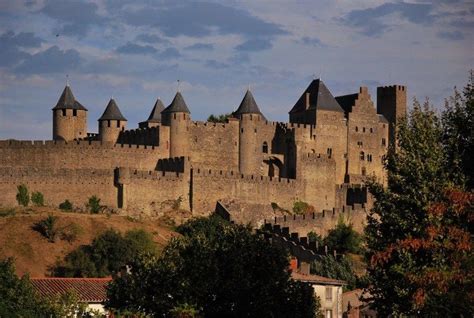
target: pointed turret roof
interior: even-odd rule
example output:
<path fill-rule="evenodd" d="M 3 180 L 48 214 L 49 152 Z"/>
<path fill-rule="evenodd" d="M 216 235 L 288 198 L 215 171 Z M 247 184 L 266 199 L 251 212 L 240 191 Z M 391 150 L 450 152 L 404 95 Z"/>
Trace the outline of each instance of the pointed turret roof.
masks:
<path fill-rule="evenodd" d="M 62 109 L 70 109 L 83 110 L 87 111 L 87 109 L 81 104 L 76 100 L 69 85 L 66 85 L 56 105 L 53 109 L 53 110 Z"/>
<path fill-rule="evenodd" d="M 161 113 L 164 109 L 165 108 L 161 100 L 158 98 L 155 103 L 153 108 L 146 122 L 161 122 Z"/>
<path fill-rule="evenodd" d="M 263 116 L 257 104 L 256 103 L 254 98 L 250 90 L 247 90 L 245 95 L 240 104 L 238 108 L 233 114 L 235 117 L 235 115 L 248 114 L 259 114 Z"/>
<path fill-rule="evenodd" d="M 163 113 L 172 113 L 179 112 L 190 113 L 190 112 L 180 92 L 178 91 L 170 105 L 165 108 L 162 112 Z"/>
<path fill-rule="evenodd" d="M 127 119 L 123 116 L 114 99 L 112 97 L 109 102 L 104 112 L 100 118 L 98 119 L 99 121 L 106 120 L 114 120 L 127 121 Z"/>
<path fill-rule="evenodd" d="M 310 84 L 298 100 L 294 106 L 289 113 L 295 113 L 304 111 L 307 109 L 316 109 L 343 112 L 343 110 L 321 79 L 314 79 Z M 306 94 L 309 93 L 309 107 L 306 107 Z"/>

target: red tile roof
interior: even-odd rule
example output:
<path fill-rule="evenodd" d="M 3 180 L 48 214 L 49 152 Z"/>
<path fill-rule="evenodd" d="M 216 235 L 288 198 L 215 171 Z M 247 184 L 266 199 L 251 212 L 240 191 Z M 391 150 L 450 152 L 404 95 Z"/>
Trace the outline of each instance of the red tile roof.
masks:
<path fill-rule="evenodd" d="M 298 272 L 292 271 L 291 276 L 294 280 L 311 283 L 315 284 L 328 285 L 345 285 L 346 283 L 345 281 L 329 278 L 317 275 L 307 274 L 303 274 Z"/>
<path fill-rule="evenodd" d="M 69 278 L 48 277 L 44 278 L 31 278 L 31 283 L 36 291 L 43 296 L 50 297 L 57 295 L 61 295 L 69 291 L 73 291 L 77 293 L 80 302 L 91 303 L 102 303 L 107 299 L 106 288 L 108 284 L 113 279 L 109 278 Z"/>

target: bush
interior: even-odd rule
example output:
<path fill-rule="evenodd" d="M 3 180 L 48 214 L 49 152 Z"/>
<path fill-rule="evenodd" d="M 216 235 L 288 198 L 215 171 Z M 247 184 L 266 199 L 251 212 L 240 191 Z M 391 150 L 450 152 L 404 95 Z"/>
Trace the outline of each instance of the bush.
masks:
<path fill-rule="evenodd" d="M 35 206 L 44 206 L 44 197 L 42 193 L 40 192 L 33 192 L 31 196 L 31 200 Z"/>
<path fill-rule="evenodd" d="M 102 207 L 101 207 L 100 203 L 101 199 L 94 195 L 95 196 L 90 197 L 87 204 L 86 205 L 90 212 L 96 214 L 100 212 Z"/>
<path fill-rule="evenodd" d="M 328 256 L 323 256 L 319 259 L 311 263 L 311 273 L 314 274 L 334 279 L 343 280 L 347 282 L 347 286 L 344 287 L 351 290 L 357 287 L 357 283 L 358 281 L 357 277 L 353 271 L 351 262 L 349 261 L 347 257 L 343 257 L 338 260 L 331 255 L 326 255 Z"/>
<path fill-rule="evenodd" d="M 173 201 L 172 205 L 172 209 L 175 210 L 181 209 L 180 208 L 181 204 L 183 200 L 181 196 L 180 196 L 175 200 Z"/>
<path fill-rule="evenodd" d="M 17 199 L 18 204 L 26 207 L 29 204 L 30 198 L 26 185 L 22 184 L 17 187 L 16 201 Z"/>
<path fill-rule="evenodd" d="M 306 214 L 315 212 L 315 210 L 313 206 L 303 201 L 302 201 L 299 200 L 294 202 L 293 209 L 294 214 L 300 215 L 301 214 Z"/>
<path fill-rule="evenodd" d="M 61 238 L 69 243 L 71 243 L 75 241 L 78 237 L 80 235 L 83 233 L 83 228 L 77 224 L 75 223 L 71 223 L 66 227 L 62 229 L 61 234 Z"/>
<path fill-rule="evenodd" d="M 324 245 L 324 241 L 321 235 L 318 234 L 313 231 L 312 231 L 307 234 L 307 235 L 309 242 L 317 242 L 318 246 L 320 247 Z"/>
<path fill-rule="evenodd" d="M 57 217 L 51 215 L 46 218 L 34 224 L 33 229 L 37 231 L 41 234 L 48 239 L 49 242 L 54 243 L 58 234 L 60 233 L 60 231 L 57 225 Z"/>
<path fill-rule="evenodd" d="M 60 204 L 59 203 L 59 208 L 64 211 L 72 211 L 73 207 L 72 203 L 68 200 L 66 199 L 65 201 Z"/>
<path fill-rule="evenodd" d="M 362 236 L 353 229 L 352 224 L 346 224 L 340 219 L 336 227 L 330 230 L 324 240 L 324 244 L 327 245 L 330 250 L 335 250 L 339 253 L 343 253 L 343 254 L 348 252 L 357 254 L 361 252 Z"/>

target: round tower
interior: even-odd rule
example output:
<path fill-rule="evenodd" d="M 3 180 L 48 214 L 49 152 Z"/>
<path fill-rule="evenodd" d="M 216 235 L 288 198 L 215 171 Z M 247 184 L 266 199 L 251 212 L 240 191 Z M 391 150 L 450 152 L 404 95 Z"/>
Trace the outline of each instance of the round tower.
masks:
<path fill-rule="evenodd" d="M 123 116 L 116 103 L 112 97 L 109 102 L 102 116 L 98 119 L 99 125 L 99 140 L 103 142 L 111 142 L 116 143 L 119 137 L 121 131 L 124 131 L 126 127 L 127 119 Z"/>
<path fill-rule="evenodd" d="M 180 92 L 178 90 L 171 104 L 162 111 L 162 120 L 163 124 L 170 127 L 170 156 L 171 158 L 175 157 L 188 156 L 189 152 L 189 132 L 190 112 Z"/>
<path fill-rule="evenodd" d="M 239 169 L 241 174 L 259 174 L 260 167 L 262 162 L 263 156 L 260 144 L 259 146 L 258 131 L 259 127 L 265 119 L 258 107 L 250 90 L 247 91 L 239 107 L 232 115 L 240 120 L 239 145 Z"/>
<path fill-rule="evenodd" d="M 87 109 L 76 100 L 69 85 L 66 85 L 55 107 L 52 109 L 53 113 L 53 140 L 59 140 L 70 141 L 85 138 L 87 137 Z"/>

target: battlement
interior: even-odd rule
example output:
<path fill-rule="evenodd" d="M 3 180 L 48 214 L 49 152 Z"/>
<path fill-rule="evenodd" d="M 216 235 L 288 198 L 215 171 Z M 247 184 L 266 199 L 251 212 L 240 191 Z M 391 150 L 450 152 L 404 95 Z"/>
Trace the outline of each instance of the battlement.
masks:
<path fill-rule="evenodd" d="M 223 123 L 206 122 L 198 121 L 193 121 L 191 124 L 196 127 L 200 127 L 212 129 L 226 129 L 226 128 L 234 126 L 234 122 L 233 120 L 225 123 Z"/>
<path fill-rule="evenodd" d="M 227 179 L 240 180 L 255 183 L 268 184 L 288 186 L 292 187 L 297 181 L 294 179 L 275 177 L 263 176 L 247 175 L 239 173 L 240 172 L 207 169 L 197 168 L 193 168 L 193 176 L 196 177 L 214 178 L 221 179 Z"/>
<path fill-rule="evenodd" d="M 327 154 L 315 153 L 306 153 L 301 159 L 306 162 L 332 162 L 334 161 L 331 156 Z"/>
<path fill-rule="evenodd" d="M 166 171 L 149 171 L 131 170 L 130 173 L 130 179 L 140 179 L 161 180 L 170 180 L 174 181 L 179 180 L 183 180 L 183 175 L 182 173 Z"/>
<path fill-rule="evenodd" d="M 377 92 L 389 92 L 402 91 L 406 91 L 406 86 L 402 85 L 388 85 L 390 86 L 385 86 L 377 87 Z"/>
<path fill-rule="evenodd" d="M 188 162 L 190 162 L 190 157 L 185 157 L 183 156 L 181 157 L 158 159 L 157 170 L 159 171 L 163 171 L 174 172 L 183 173 L 187 167 L 186 167 Z"/>

